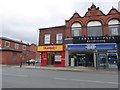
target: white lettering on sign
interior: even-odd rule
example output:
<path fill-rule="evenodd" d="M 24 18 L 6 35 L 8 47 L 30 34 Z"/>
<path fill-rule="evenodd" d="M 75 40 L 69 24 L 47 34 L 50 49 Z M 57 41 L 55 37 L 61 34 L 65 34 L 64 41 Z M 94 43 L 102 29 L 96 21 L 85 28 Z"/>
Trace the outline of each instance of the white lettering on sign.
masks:
<path fill-rule="evenodd" d="M 89 44 L 84 47 L 87 49 L 96 49 L 96 48 L 95 44 Z"/>

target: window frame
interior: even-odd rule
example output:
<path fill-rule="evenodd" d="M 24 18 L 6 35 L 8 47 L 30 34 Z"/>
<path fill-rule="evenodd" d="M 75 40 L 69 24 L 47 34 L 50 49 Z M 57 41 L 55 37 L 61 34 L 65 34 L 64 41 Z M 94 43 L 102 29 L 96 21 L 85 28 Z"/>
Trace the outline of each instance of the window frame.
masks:
<path fill-rule="evenodd" d="M 23 45 L 22 48 L 24 50 L 26 50 L 26 45 Z"/>
<path fill-rule="evenodd" d="M 101 22 L 96 20 L 88 22 L 87 27 L 87 35 L 90 36 L 103 36 L 103 27 L 101 26 L 103 26 Z"/>
<path fill-rule="evenodd" d="M 51 36 L 50 34 L 45 34 L 44 37 L 44 44 L 50 44 L 50 40 Z M 49 37 L 49 38 L 48 39 L 48 37 Z"/>
<path fill-rule="evenodd" d="M 109 31 L 110 36 L 116 36 L 120 35 L 119 28 L 120 28 L 120 24 L 114 24 L 112 25 L 108 25 Z M 116 35 L 112 34 L 112 30 L 111 32 L 112 29 L 110 28 L 116 28 L 117 30 L 117 34 Z"/>
<path fill-rule="evenodd" d="M 56 44 L 61 44 L 63 43 L 63 34 L 62 33 L 58 33 L 57 35 L 56 33 Z M 60 34 L 61 36 L 62 37 L 59 36 Z M 60 40 L 60 43 L 59 42 Z"/>
<path fill-rule="evenodd" d="M 10 42 L 9 41 L 5 41 L 5 48 L 6 47 L 11 47 L 10 46 Z M 8 46 L 6 44 L 7 42 L 8 44 Z"/>
<path fill-rule="evenodd" d="M 98 36 L 103 36 L 103 33 L 102 26 L 91 26 L 87 26 L 87 31 L 88 36 Z M 97 28 L 98 27 L 102 30 L 101 31 L 99 30 L 101 32 L 96 31 L 99 29 L 95 29 L 95 30 L 93 28 Z M 88 29 L 91 28 L 92 28 L 92 34 L 93 35 L 91 35 L 89 30 Z M 99 35 L 95 35 L 95 31 L 98 33 L 99 33 Z M 93 32 L 94 32 L 94 33 L 93 34 Z M 102 35 L 100 35 L 100 34 L 101 34 Z"/>
<path fill-rule="evenodd" d="M 74 22 L 71 27 L 72 33 L 72 37 L 81 36 L 82 36 L 82 27 L 80 22 Z"/>
<path fill-rule="evenodd" d="M 82 36 L 82 30 L 81 29 L 83 28 L 79 27 L 72 27 L 72 36 L 74 37 L 78 36 Z M 75 35 L 76 32 L 78 35 Z"/>
<path fill-rule="evenodd" d="M 19 44 L 17 43 L 15 43 L 15 49 L 19 49 Z"/>

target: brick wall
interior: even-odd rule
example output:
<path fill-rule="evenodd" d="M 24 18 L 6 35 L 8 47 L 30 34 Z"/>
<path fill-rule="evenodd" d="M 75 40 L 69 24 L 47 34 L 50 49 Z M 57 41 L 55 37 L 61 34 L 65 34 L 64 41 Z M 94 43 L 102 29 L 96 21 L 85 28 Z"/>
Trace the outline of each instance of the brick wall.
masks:
<path fill-rule="evenodd" d="M 50 38 L 50 44 L 53 44 L 51 43 L 56 44 L 56 34 L 62 33 L 63 35 L 63 39 L 64 41 L 65 33 L 65 27 L 63 26 L 60 27 L 56 27 L 44 29 L 40 29 L 39 34 L 39 45 L 44 45 L 44 40 L 45 34 L 50 34 L 51 36 L 50 35 L 51 40 Z M 64 44 L 64 43 L 63 42 L 63 44 Z"/>
<path fill-rule="evenodd" d="M 37 51 L 37 46 L 32 44 L 33 45 L 29 45 L 16 42 L 11 41 L 7 40 L 1 40 L 0 45 L 1 43 L 1 46 L 0 55 L 1 53 L 0 57 L 0 61 L 3 61 L 1 62 L 0 63 L 1 64 L 2 63 L 3 64 L 19 64 L 21 61 L 25 63 L 27 60 L 39 58 L 39 53 Z M 17 50 L 21 51 L 22 52 L 15 51 L 3 50 L 2 52 L 3 47 L 5 49 L 12 49 Z M 5 43 L 6 41 L 10 42 L 10 47 L 5 47 Z M 14 61 L 13 58 L 13 53 L 16 53 L 16 58 Z M 15 45 L 16 43 L 19 44 L 19 48 L 17 49 L 15 47 Z M 27 46 L 26 47 L 26 50 L 23 50 L 23 45 Z M 24 54 L 25 58 L 23 61 L 22 57 Z"/>
<path fill-rule="evenodd" d="M 84 17 L 81 17 L 77 12 L 73 14 L 73 16 L 68 20 L 66 20 L 66 33 L 65 37 L 68 38 L 72 37 L 71 27 L 73 23 L 78 22 L 82 25 L 82 36 L 87 36 L 87 24 L 91 21 L 97 21 L 101 22 L 102 26 L 102 27 L 103 34 L 104 36 L 109 35 L 108 22 L 112 19 L 116 19 L 120 21 L 120 13 L 115 9 L 114 8 L 110 10 L 108 14 L 106 15 L 95 6 L 96 7 L 90 7 L 92 8 L 88 10 L 88 13 L 87 11 Z"/>

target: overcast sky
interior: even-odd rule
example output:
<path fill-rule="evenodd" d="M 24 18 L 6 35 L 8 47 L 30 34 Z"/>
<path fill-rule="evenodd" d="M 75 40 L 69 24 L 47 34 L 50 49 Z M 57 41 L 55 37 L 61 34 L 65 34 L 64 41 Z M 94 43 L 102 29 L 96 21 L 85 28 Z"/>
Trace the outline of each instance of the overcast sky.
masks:
<path fill-rule="evenodd" d="M 107 14 L 113 6 L 114 8 L 118 9 L 118 4 L 119 0 L 1 0 L 0 5 L 0 13 L 1 17 L 0 18 L 0 25 L 2 25 L 2 36 L 4 36 L 17 40 L 21 40 L 24 42 L 29 43 L 33 43 L 38 44 L 38 40 L 39 28 L 45 28 L 57 26 L 65 25 L 65 20 L 66 20 L 70 19 L 75 12 L 76 11 L 78 12 L 80 16 L 84 16 L 88 9 L 92 4 L 93 3 L 103 11 L 103 13 Z"/>

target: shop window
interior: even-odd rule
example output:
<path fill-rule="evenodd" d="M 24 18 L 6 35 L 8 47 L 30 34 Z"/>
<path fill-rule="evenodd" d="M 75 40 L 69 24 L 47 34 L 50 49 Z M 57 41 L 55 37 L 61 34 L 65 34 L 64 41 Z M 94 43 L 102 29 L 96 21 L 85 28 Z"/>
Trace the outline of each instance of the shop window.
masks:
<path fill-rule="evenodd" d="M 24 44 L 23 46 L 23 50 L 26 50 L 26 46 Z"/>
<path fill-rule="evenodd" d="M 108 57 L 108 63 L 111 64 L 116 64 L 117 62 L 117 55 L 115 54 L 109 54 Z"/>
<path fill-rule="evenodd" d="M 17 53 L 13 52 L 13 54 L 12 59 L 15 60 L 17 59 Z"/>
<path fill-rule="evenodd" d="M 79 23 L 74 23 L 72 26 L 72 36 L 81 36 L 82 35 L 81 28 L 81 24 Z"/>
<path fill-rule="evenodd" d="M 50 44 L 50 34 L 45 34 L 44 43 L 45 44 Z"/>
<path fill-rule="evenodd" d="M 120 35 L 120 22 L 118 20 L 114 19 L 112 20 L 110 20 L 108 24 L 109 26 L 109 30 L 110 36 L 113 36 Z"/>
<path fill-rule="evenodd" d="M 102 36 L 102 24 L 98 21 L 92 21 L 88 23 L 87 28 L 88 32 L 88 36 Z"/>
<path fill-rule="evenodd" d="M 5 43 L 5 47 L 10 47 L 10 42 L 6 41 Z"/>
<path fill-rule="evenodd" d="M 61 64 L 62 56 L 61 57 L 61 52 L 56 52 L 55 55 L 55 64 Z"/>
<path fill-rule="evenodd" d="M 56 34 L 56 44 L 62 44 L 62 33 L 58 33 L 60 34 Z"/>
<path fill-rule="evenodd" d="M 15 44 L 15 49 L 18 49 L 19 48 L 19 44 Z"/>

